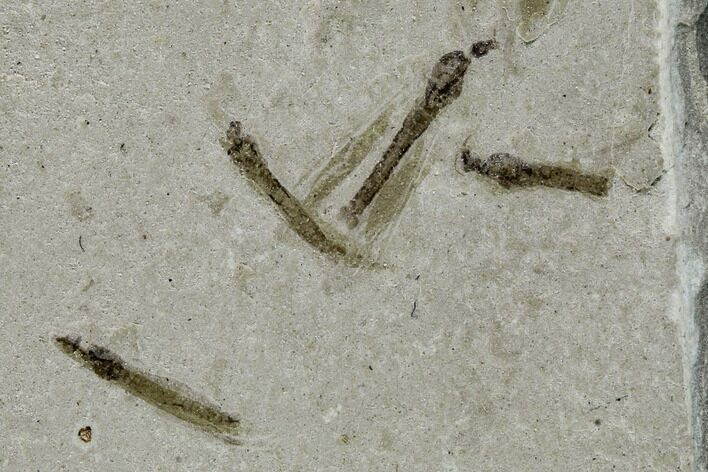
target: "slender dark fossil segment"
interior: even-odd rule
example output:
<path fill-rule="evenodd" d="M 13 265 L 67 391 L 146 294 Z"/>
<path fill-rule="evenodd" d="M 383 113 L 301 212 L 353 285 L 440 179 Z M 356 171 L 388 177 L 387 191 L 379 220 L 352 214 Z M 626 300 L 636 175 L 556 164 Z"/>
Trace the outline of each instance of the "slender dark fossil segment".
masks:
<path fill-rule="evenodd" d="M 598 196 L 607 196 L 610 186 L 609 176 L 588 174 L 564 167 L 541 164 L 528 163 L 515 156 L 505 153 L 496 153 L 484 160 L 472 156 L 469 150 L 464 150 L 461 157 L 464 170 L 468 172 L 473 171 L 491 178 L 499 182 L 503 187 L 508 188 L 515 186 L 525 187 L 538 186 L 546 186 L 566 190 L 577 191 Z"/>
<path fill-rule="evenodd" d="M 250 138 L 242 134 L 240 121 L 232 121 L 227 132 L 227 152 L 233 161 L 255 185 L 260 190 L 268 196 L 276 205 L 289 225 L 301 238 L 320 251 L 331 256 L 346 256 L 346 249 L 343 244 L 333 241 L 332 235 L 328 235 L 305 209 L 301 203 L 286 189 L 272 173 L 260 154 L 254 141 Z"/>
<path fill-rule="evenodd" d="M 470 63 L 470 58 L 461 51 L 453 51 L 442 56 L 433 69 L 424 96 L 418 99 L 415 105 L 405 118 L 402 126 L 385 152 L 359 190 L 347 205 L 341 209 L 341 213 L 351 227 L 358 225 L 358 218 L 376 196 L 401 160 L 413 144 L 427 129 L 440 112 L 461 95 L 464 76 Z M 470 50 L 475 57 L 482 57 L 497 44 L 492 40 L 475 43 Z"/>
<path fill-rule="evenodd" d="M 80 338 L 55 337 L 54 341 L 63 352 L 94 372 L 99 377 L 115 384 L 131 394 L 160 409 L 204 431 L 212 434 L 228 444 L 241 445 L 237 437 L 240 431 L 240 420 L 228 414 L 222 412 L 216 407 L 203 400 L 195 399 L 193 394 L 189 394 L 187 388 L 167 379 L 153 376 L 139 371 L 125 364 L 122 359 L 105 348 L 94 346 L 82 347 Z"/>

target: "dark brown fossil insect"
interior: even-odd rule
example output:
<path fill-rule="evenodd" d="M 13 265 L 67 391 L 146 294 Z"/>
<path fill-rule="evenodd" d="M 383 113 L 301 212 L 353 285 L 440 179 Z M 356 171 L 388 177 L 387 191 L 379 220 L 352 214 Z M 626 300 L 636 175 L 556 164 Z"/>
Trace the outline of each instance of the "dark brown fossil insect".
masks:
<path fill-rule="evenodd" d="M 199 400 L 183 386 L 173 381 L 144 373 L 127 365 L 122 359 L 107 349 L 93 345 L 85 347 L 81 345 L 80 338 L 54 337 L 55 343 L 63 352 L 94 372 L 99 378 L 113 383 L 126 391 L 165 412 L 217 437 L 227 443 L 239 445 L 240 420 L 219 410 L 216 406 L 210 404 L 205 400 Z"/>
<path fill-rule="evenodd" d="M 519 158 L 506 153 L 496 153 L 485 159 L 473 157 L 469 150 L 464 150 L 461 157 L 464 170 L 468 172 L 473 171 L 493 179 L 506 188 L 510 188 L 514 186 L 523 187 L 544 186 L 566 190 L 577 191 L 598 196 L 607 196 L 610 186 L 609 176 L 584 173 L 574 169 L 558 166 L 525 162 Z"/>
<path fill-rule="evenodd" d="M 454 102 L 461 94 L 464 77 L 471 60 L 463 51 L 453 51 L 442 56 L 433 68 L 432 73 L 423 96 L 419 98 L 412 110 L 407 114 L 400 129 L 357 193 L 346 206 L 342 208 L 341 213 L 351 227 L 358 225 L 358 218 L 379 192 L 403 157 L 415 142 L 428 128 L 433 121 L 444 108 Z M 471 54 L 478 59 L 497 46 L 493 39 L 476 43 L 471 47 Z"/>
<path fill-rule="evenodd" d="M 427 129 L 443 109 L 455 101 L 461 94 L 464 77 L 472 58 L 482 57 L 498 46 L 494 39 L 475 43 L 467 55 L 462 51 L 454 51 L 443 55 L 434 66 L 424 93 L 416 102 L 405 118 L 401 127 L 379 161 L 349 203 L 340 210 L 350 227 L 357 226 L 359 217 L 374 199 L 392 175 L 400 162 L 416 141 Z M 288 224 L 300 237 L 322 253 L 358 266 L 362 261 L 362 257 L 355 249 L 349 240 L 327 225 L 320 221 L 307 205 L 331 192 L 329 185 L 342 180 L 360 160 L 337 170 L 341 174 L 319 183 L 314 194 L 305 199 L 305 204 L 298 200 L 272 173 L 253 139 L 242 132 L 242 124 L 232 120 L 227 131 L 224 146 L 232 161 L 261 193 L 266 194 L 276 206 Z"/>

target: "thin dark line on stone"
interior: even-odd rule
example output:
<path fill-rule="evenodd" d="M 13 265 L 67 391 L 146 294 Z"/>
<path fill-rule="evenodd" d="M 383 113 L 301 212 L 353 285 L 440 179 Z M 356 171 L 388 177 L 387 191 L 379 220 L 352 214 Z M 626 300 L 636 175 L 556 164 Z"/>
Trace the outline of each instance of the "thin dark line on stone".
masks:
<path fill-rule="evenodd" d="M 129 366 L 119 357 L 107 349 L 93 345 L 82 347 L 80 338 L 63 336 L 54 338 L 56 345 L 66 354 L 79 362 L 85 367 L 91 370 L 100 378 L 116 385 L 153 406 L 210 434 L 231 445 L 242 445 L 236 437 L 240 431 L 240 419 L 222 412 L 215 406 L 204 400 L 197 399 L 186 387 L 166 378 L 161 378 L 142 372 Z"/>

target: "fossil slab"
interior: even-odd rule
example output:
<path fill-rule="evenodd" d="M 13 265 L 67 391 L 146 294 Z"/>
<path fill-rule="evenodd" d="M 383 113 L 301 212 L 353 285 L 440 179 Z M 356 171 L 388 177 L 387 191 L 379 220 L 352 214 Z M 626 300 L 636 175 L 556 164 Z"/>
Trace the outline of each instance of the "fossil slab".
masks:
<path fill-rule="evenodd" d="M 680 120 L 667 91 L 675 85 L 691 100 L 703 100 L 704 56 L 685 54 L 670 81 L 668 39 L 676 31 L 675 50 L 694 51 L 701 43 L 698 1 L 690 2 L 691 14 L 668 11 L 666 2 L 616 0 L 611 2 L 506 0 L 376 1 L 297 0 L 289 1 L 218 1 L 190 2 L 6 2 L 0 10 L 0 163 L 0 309 L 1 315 L 0 470 L 469 471 L 690 470 L 698 453 L 703 361 L 688 320 L 686 300 L 703 300 L 685 261 L 704 261 L 683 250 L 704 240 L 703 174 L 693 169 L 704 147 L 682 160 L 666 148 Z M 681 105 L 695 117 L 706 109 Z M 696 143 L 703 129 L 689 127 Z"/>

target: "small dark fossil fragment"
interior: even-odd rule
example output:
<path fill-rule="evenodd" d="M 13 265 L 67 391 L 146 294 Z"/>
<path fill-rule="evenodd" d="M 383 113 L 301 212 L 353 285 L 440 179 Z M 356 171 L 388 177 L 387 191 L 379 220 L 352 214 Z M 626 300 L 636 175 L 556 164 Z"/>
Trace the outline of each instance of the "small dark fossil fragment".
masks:
<path fill-rule="evenodd" d="M 471 52 L 474 57 L 479 58 L 484 56 L 490 51 L 497 48 L 498 44 L 496 40 L 492 39 L 489 40 L 481 41 L 474 43 L 471 49 Z"/>
<path fill-rule="evenodd" d="M 86 443 L 91 442 L 92 438 L 92 430 L 91 426 L 86 426 L 79 429 L 78 435 L 81 441 Z"/>

